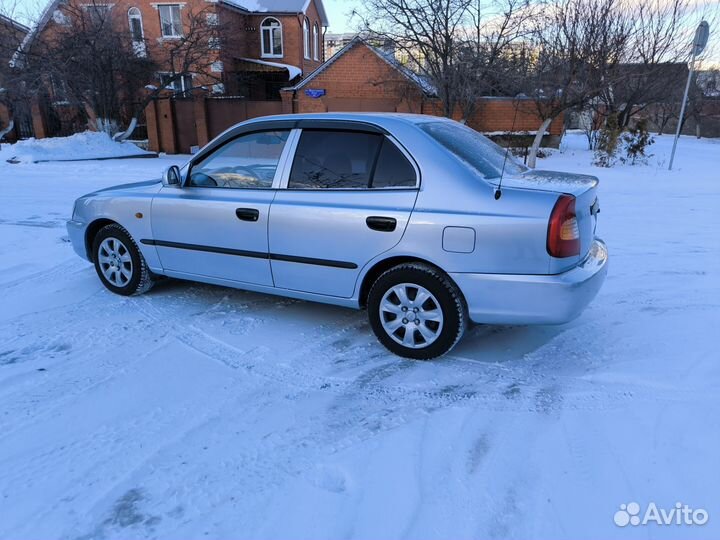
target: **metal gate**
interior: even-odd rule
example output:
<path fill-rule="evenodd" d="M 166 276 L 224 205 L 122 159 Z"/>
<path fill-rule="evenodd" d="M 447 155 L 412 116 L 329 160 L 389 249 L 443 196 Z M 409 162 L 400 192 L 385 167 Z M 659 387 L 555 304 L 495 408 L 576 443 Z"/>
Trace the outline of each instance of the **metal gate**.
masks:
<path fill-rule="evenodd" d="M 17 140 L 26 139 L 34 137 L 34 131 L 31 108 L 29 102 L 25 101 L 20 101 L 12 104 L 15 136 Z"/>

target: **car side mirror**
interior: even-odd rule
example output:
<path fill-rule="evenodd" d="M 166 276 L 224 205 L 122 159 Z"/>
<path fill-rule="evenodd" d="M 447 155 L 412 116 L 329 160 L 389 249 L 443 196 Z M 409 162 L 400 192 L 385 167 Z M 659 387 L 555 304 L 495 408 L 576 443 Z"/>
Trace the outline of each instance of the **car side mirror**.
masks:
<path fill-rule="evenodd" d="M 164 186 L 173 186 L 180 187 L 181 183 L 181 174 L 180 169 L 177 165 L 173 165 L 166 169 L 163 174 L 162 180 Z"/>

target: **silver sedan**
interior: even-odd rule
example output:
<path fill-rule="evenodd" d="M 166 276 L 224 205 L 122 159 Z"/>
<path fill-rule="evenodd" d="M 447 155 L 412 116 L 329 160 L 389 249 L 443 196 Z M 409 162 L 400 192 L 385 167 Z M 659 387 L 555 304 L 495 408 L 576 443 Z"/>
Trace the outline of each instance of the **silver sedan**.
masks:
<path fill-rule="evenodd" d="M 102 283 L 115 294 L 130 295 L 146 292 L 161 275 L 355 308 L 367 308 L 371 325 L 380 342 L 397 355 L 427 360 L 445 354 L 460 340 L 469 322 L 493 324 L 562 324 L 578 316 L 598 292 L 606 276 L 608 256 L 606 246 L 594 235 L 599 211 L 596 177 L 528 170 L 491 141 L 471 129 L 450 120 L 421 115 L 379 114 L 316 114 L 259 118 L 234 126 L 206 146 L 182 168 L 170 167 L 160 180 L 114 187 L 78 198 L 67 226 L 76 253 L 92 262 Z"/>

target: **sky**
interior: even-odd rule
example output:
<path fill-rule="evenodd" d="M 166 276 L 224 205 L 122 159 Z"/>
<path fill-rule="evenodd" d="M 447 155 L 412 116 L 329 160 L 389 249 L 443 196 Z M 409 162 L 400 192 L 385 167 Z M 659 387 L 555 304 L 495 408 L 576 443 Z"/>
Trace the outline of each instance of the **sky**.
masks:
<path fill-rule="evenodd" d="M 337 33 L 349 32 L 353 30 L 354 25 L 349 19 L 349 15 L 356 3 L 351 0 L 324 0 L 324 4 L 328 13 L 328 17 L 330 20 L 330 26 L 328 32 Z"/>

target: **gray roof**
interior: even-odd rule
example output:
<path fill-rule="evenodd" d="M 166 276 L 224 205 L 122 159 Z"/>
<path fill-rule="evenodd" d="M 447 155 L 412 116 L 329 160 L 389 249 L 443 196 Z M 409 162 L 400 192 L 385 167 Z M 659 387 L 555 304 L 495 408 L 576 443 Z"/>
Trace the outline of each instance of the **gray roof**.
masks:
<path fill-rule="evenodd" d="M 0 22 L 1 22 L 14 28 L 19 31 L 27 33 L 30 29 L 26 26 L 11 18 L 4 15 L 0 14 Z"/>
<path fill-rule="evenodd" d="M 255 13 L 306 13 L 306 12 L 312 0 L 221 0 L 226 4 L 236 7 L 244 11 Z M 329 21 L 322 0 L 315 0 L 315 4 L 319 14 L 323 26 L 329 26 Z"/>

